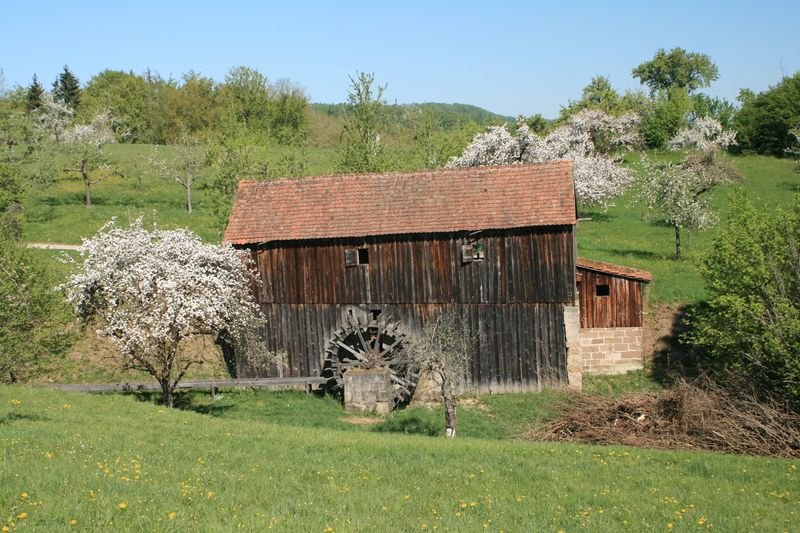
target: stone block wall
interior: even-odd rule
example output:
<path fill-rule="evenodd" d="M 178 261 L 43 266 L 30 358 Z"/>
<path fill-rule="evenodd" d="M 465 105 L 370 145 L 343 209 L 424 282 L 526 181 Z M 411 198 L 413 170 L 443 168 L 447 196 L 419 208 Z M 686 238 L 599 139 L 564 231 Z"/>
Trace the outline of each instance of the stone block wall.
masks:
<path fill-rule="evenodd" d="M 573 389 L 577 390 L 581 390 L 582 386 L 582 379 L 583 363 L 580 322 L 580 310 L 577 304 L 572 306 L 565 306 L 564 311 L 564 321 L 566 333 L 568 386 Z"/>
<path fill-rule="evenodd" d="M 583 372 L 602 374 L 621 374 L 629 371 L 643 368 L 643 347 L 642 343 L 643 333 L 643 327 L 618 327 L 614 328 L 585 328 L 580 331 L 580 342 L 583 362 L 582 366 Z"/>
<path fill-rule="evenodd" d="M 346 410 L 365 412 L 375 412 L 379 414 L 388 414 L 392 408 L 391 398 L 392 392 L 391 371 L 387 368 L 365 369 L 352 368 L 343 373 L 344 391 L 344 402 Z"/>

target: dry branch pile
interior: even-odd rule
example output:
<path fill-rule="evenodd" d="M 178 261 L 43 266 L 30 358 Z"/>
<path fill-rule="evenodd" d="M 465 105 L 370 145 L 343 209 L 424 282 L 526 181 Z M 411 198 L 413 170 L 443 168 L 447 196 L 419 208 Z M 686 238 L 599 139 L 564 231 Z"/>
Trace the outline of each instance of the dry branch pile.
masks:
<path fill-rule="evenodd" d="M 651 393 L 630 394 L 617 399 L 596 395 L 579 394 L 570 400 L 562 416 L 546 425 L 528 432 L 525 437 L 532 440 L 583 442 L 601 444 L 618 444 L 649 448 L 676 449 L 702 449 L 722 452 L 795 458 L 800 457 L 800 415 L 775 401 L 759 400 L 752 395 L 727 391 L 707 379 L 702 379 L 692 383 L 682 382 L 672 389 L 657 394 Z"/>

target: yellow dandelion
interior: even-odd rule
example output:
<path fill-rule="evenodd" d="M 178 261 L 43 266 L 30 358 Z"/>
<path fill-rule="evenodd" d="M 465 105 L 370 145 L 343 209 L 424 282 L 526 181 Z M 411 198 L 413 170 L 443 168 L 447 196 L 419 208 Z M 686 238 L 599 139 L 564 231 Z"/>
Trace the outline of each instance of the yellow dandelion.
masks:
<path fill-rule="evenodd" d="M 17 519 L 22 520 L 26 519 L 28 515 L 26 512 L 20 512 L 16 517 Z"/>
<path fill-rule="evenodd" d="M 168 519 L 171 520 L 175 520 L 176 516 L 176 512 L 171 512 L 169 513 L 168 514 Z"/>
<path fill-rule="evenodd" d="M 29 494 L 27 492 L 23 492 L 21 493 L 20 494 L 20 498 L 25 499 L 29 497 Z"/>
<path fill-rule="evenodd" d="M 469 503 L 470 507 L 474 507 L 473 508 L 477 506 L 477 502 L 473 501 Z"/>
<path fill-rule="evenodd" d="M 207 498 L 209 498 L 209 499 L 214 497 L 214 492 L 212 491 L 208 491 L 207 494 Z"/>
<path fill-rule="evenodd" d="M 17 406 L 21 405 L 21 401 L 15 399 L 11 399 L 10 402 L 13 406 Z"/>
<path fill-rule="evenodd" d="M 667 526 L 668 529 L 673 529 L 674 526 L 673 523 L 668 523 Z"/>
<path fill-rule="evenodd" d="M 3 533 L 6 533 L 10 531 L 10 528 L 7 526 L 3 526 L 2 529 L 0 529 Z"/>
<path fill-rule="evenodd" d="M 706 521 L 705 517 L 701 516 L 697 521 L 698 525 L 705 525 Z"/>
<path fill-rule="evenodd" d="M 78 521 L 77 520 L 77 519 L 72 518 L 69 522 L 70 525 L 72 526 L 76 525 Z"/>
<path fill-rule="evenodd" d="M 119 509 L 123 510 L 127 508 L 127 505 L 125 501 L 120 501 L 118 505 Z"/>

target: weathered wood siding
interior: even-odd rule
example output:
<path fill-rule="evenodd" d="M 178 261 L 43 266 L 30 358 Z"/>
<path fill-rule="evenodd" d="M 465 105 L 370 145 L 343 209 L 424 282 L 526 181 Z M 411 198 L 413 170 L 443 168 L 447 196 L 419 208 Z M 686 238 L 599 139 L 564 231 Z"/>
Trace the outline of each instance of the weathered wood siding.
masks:
<path fill-rule="evenodd" d="M 485 260 L 462 264 L 462 246 L 466 241 L 465 235 L 437 234 L 269 243 L 250 251 L 262 278 L 256 296 L 268 320 L 263 336 L 270 350 L 286 355 L 282 365 L 260 370 L 238 365 L 240 376 L 318 376 L 324 363 L 325 349 L 333 333 L 343 325 L 347 312 L 367 316 L 373 310 L 400 322 L 407 334 L 419 331 L 427 318 L 445 311 L 460 314 L 478 336 L 470 372 L 474 386 L 484 391 L 538 390 L 549 384 L 566 382 L 566 343 L 562 309 L 575 301 L 575 263 L 572 225 L 504 231 L 485 232 L 477 237 L 484 247 Z M 367 248 L 369 265 L 345 266 L 345 249 Z"/>
<path fill-rule="evenodd" d="M 593 271 L 579 269 L 579 299 L 581 328 L 642 327 L 643 303 L 643 282 Z M 608 287 L 608 295 L 602 295 L 605 291 L 602 287 Z M 599 287 L 601 295 L 597 293 Z"/>
<path fill-rule="evenodd" d="M 573 235 L 571 225 L 548 228 L 484 233 L 478 237 L 485 249 L 485 260 L 462 264 L 461 247 L 466 241 L 463 236 L 440 234 L 272 243 L 252 250 L 252 255 L 263 280 L 256 299 L 261 303 L 317 304 L 322 303 L 345 304 L 378 303 L 572 303 L 575 297 Z M 345 249 L 367 248 L 370 264 L 351 267 L 345 266 Z"/>
<path fill-rule="evenodd" d="M 280 366 L 274 365 L 266 369 L 249 368 L 241 360 L 237 365 L 240 374 L 248 376 L 318 376 L 323 368 L 325 349 L 332 335 L 344 323 L 347 312 L 366 318 L 371 310 L 379 310 L 401 323 L 404 331 L 412 334 L 420 330 L 425 320 L 442 312 L 456 313 L 463 317 L 477 337 L 470 373 L 473 384 L 481 391 L 501 392 L 539 390 L 546 385 L 566 382 L 566 344 L 562 304 L 457 304 L 451 305 L 429 304 L 416 305 L 410 304 L 381 305 L 375 304 L 364 306 L 321 304 L 264 304 L 262 308 L 267 318 L 267 326 L 263 334 L 269 349 L 286 357 Z"/>

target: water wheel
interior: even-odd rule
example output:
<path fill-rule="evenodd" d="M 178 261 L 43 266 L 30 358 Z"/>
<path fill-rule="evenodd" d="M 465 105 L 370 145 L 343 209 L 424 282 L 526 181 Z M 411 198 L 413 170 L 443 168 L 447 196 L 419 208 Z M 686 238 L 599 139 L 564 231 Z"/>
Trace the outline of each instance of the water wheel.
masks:
<path fill-rule="evenodd" d="M 332 337 L 326 349 L 326 359 L 322 375 L 329 378 L 329 388 L 336 394 L 340 394 L 343 389 L 343 373 L 352 368 L 370 369 L 375 368 L 390 368 L 393 387 L 392 400 L 395 406 L 408 402 L 411 398 L 420 375 L 408 354 L 408 338 L 399 328 L 399 323 L 380 315 L 363 319 L 348 315 L 345 323 Z"/>

